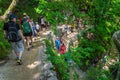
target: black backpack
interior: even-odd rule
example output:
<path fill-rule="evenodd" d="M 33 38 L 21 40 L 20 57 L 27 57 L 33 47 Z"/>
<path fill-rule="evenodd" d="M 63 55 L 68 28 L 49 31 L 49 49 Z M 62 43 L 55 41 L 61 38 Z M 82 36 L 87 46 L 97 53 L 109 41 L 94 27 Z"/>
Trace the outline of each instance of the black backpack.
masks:
<path fill-rule="evenodd" d="M 16 28 L 16 23 L 15 22 L 11 22 L 9 23 L 8 24 L 8 29 L 7 34 L 7 38 L 9 42 L 16 42 L 21 40 L 22 39 L 19 32 L 18 31 L 17 26 Z"/>

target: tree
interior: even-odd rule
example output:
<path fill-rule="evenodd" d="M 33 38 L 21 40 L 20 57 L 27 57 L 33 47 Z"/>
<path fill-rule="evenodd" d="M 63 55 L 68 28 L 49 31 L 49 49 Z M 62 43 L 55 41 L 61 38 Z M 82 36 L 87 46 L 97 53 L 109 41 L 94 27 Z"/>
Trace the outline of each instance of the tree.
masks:
<path fill-rule="evenodd" d="M 5 20 L 8 16 L 11 11 L 12 13 L 12 11 L 15 7 L 17 3 L 19 0 L 12 0 L 12 2 L 6 11 L 3 16 L 0 17 L 0 20 Z"/>

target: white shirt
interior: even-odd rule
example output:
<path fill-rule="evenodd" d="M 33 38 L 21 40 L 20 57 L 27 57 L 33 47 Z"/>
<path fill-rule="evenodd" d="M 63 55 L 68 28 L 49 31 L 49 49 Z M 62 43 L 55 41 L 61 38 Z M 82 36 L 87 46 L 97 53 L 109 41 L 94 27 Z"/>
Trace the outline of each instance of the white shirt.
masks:
<path fill-rule="evenodd" d="M 40 28 L 39 24 L 36 24 L 36 29 L 39 29 Z"/>
<path fill-rule="evenodd" d="M 41 24 L 45 24 L 43 17 L 41 20 Z"/>

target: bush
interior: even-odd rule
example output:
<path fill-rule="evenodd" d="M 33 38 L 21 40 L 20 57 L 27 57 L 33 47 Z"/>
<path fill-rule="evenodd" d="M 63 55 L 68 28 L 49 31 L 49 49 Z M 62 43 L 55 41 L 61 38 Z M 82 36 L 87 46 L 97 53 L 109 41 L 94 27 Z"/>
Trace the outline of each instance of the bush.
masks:
<path fill-rule="evenodd" d="M 110 72 L 102 69 L 101 70 L 98 66 L 97 68 L 91 67 L 87 72 L 88 76 L 87 76 L 86 80 L 112 80 L 110 77 Z"/>
<path fill-rule="evenodd" d="M 45 40 L 46 46 L 46 54 L 48 55 L 48 59 L 51 61 L 54 66 L 55 71 L 57 72 L 57 76 L 59 80 L 69 80 L 70 77 L 68 73 L 68 65 L 66 61 L 65 60 L 65 56 L 63 55 L 59 56 L 56 54 L 59 54 L 55 51 L 54 50 L 51 46 L 52 46 L 51 42 L 47 40 Z"/>
<path fill-rule="evenodd" d="M 5 38 L 3 34 L 3 29 L 2 31 L 3 23 L 4 22 L 0 22 L 0 60 L 4 59 L 4 57 L 5 59 L 8 54 L 10 50 L 10 45 L 6 39 Z"/>

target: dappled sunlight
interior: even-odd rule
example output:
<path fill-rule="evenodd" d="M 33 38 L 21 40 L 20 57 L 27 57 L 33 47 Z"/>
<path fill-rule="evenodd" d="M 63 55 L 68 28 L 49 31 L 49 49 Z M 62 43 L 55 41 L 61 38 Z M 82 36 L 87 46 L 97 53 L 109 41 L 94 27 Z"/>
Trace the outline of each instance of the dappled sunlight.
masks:
<path fill-rule="evenodd" d="M 103 69 L 105 70 L 109 70 L 109 67 L 108 66 L 104 66 Z"/>
<path fill-rule="evenodd" d="M 36 68 L 37 66 L 41 64 L 41 61 L 36 61 L 31 64 L 29 64 L 28 63 L 27 68 L 32 69 Z"/>
<path fill-rule="evenodd" d="M 42 33 L 42 35 L 46 35 L 50 33 L 52 31 L 46 31 Z"/>
<path fill-rule="evenodd" d="M 66 36 L 69 38 L 73 37 L 78 33 L 73 33 L 73 34 Z"/>
<path fill-rule="evenodd" d="M 40 75 L 40 73 L 37 73 L 33 75 L 33 79 L 36 80 L 38 80 Z"/>

